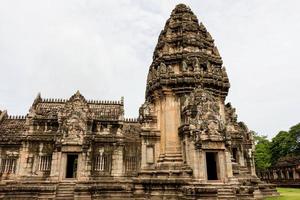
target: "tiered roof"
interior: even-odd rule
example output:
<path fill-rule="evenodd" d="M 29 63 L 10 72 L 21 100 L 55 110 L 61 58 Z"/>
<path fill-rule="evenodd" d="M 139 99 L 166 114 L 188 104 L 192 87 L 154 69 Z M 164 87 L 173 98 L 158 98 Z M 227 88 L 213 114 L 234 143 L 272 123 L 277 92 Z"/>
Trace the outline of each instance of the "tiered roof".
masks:
<path fill-rule="evenodd" d="M 147 82 L 146 97 L 151 97 L 153 91 L 162 87 L 167 86 L 173 89 L 183 91 L 195 88 L 200 85 L 218 95 L 225 97 L 227 94 L 229 87 L 229 83 L 225 68 L 222 65 L 222 60 L 211 36 L 202 23 L 199 24 L 198 20 L 190 8 L 183 4 L 179 4 L 172 12 L 171 16 L 167 21 L 164 28 L 161 32 L 153 56 L 153 61 L 150 67 Z"/>

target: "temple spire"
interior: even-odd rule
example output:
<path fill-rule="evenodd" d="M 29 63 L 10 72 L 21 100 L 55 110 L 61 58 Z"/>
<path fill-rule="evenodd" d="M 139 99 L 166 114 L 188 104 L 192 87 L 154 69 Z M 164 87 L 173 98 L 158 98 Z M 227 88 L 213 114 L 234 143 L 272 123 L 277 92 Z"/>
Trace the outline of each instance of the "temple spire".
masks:
<path fill-rule="evenodd" d="M 164 28 L 161 32 L 153 55 L 153 61 L 150 67 L 148 76 L 146 94 L 146 98 L 150 98 L 157 89 L 162 87 L 167 88 L 185 93 L 190 91 L 197 87 L 202 87 L 213 92 L 215 94 L 224 98 L 226 97 L 229 87 L 228 77 L 222 68 L 223 63 L 221 57 L 212 37 L 203 24 L 204 23 L 199 23 L 198 19 L 188 6 L 179 3 L 172 12 L 170 17 L 167 21 Z"/>

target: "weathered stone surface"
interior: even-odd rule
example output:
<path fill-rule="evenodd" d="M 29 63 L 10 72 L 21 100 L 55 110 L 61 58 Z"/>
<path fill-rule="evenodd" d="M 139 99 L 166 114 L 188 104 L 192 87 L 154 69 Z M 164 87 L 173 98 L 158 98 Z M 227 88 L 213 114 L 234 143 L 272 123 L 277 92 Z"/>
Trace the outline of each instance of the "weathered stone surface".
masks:
<path fill-rule="evenodd" d="M 123 98 L 119 101 L 88 101 L 78 92 L 68 99 L 43 99 L 39 93 L 25 117 L 10 117 L 5 110 L 0 112 L 0 199 L 173 199 L 250 199 L 277 194 L 273 187 L 260 181 L 256 176 L 253 159 L 253 136 L 244 123 L 238 122 L 234 107 L 224 102 L 230 86 L 222 60 L 211 36 L 204 26 L 187 6 L 179 3 L 173 11 L 160 35 L 148 73 L 145 102 L 140 108 L 139 120 L 124 118 L 124 105 Z"/>

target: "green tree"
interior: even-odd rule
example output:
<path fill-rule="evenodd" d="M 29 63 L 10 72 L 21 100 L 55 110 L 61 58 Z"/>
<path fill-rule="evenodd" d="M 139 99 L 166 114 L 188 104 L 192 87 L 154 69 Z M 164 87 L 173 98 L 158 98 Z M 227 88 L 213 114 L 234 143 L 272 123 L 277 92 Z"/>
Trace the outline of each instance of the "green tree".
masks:
<path fill-rule="evenodd" d="M 299 123 L 296 125 L 291 127 L 289 131 L 289 132 L 293 138 L 295 142 L 294 145 L 296 145 L 292 147 L 292 153 L 295 155 L 300 155 L 300 123 Z"/>
<path fill-rule="evenodd" d="M 260 136 L 257 134 L 255 134 L 254 137 L 256 146 L 255 147 L 255 151 L 254 155 L 256 168 L 259 170 L 263 170 L 271 166 L 271 153 L 270 149 L 271 145 L 270 141 L 267 138 L 267 136 Z"/>
<path fill-rule="evenodd" d="M 289 132 L 284 131 L 280 131 L 272 140 L 271 144 L 271 148 L 272 160 L 271 158 L 272 165 L 275 165 L 279 158 L 286 156 L 293 153 L 294 150 L 295 152 L 295 148 L 297 145 L 297 143 L 294 136 Z"/>

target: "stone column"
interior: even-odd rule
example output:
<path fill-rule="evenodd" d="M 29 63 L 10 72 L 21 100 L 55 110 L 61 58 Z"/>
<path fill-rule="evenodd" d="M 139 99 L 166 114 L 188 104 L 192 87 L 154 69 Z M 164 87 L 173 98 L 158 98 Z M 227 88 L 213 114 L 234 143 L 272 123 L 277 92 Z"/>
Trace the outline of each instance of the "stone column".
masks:
<path fill-rule="evenodd" d="M 226 168 L 226 164 L 223 164 L 227 162 L 226 161 L 225 152 L 221 151 L 220 150 L 217 154 L 217 166 L 219 179 L 223 181 L 227 181 L 227 180 L 226 173 L 227 175 Z"/>
<path fill-rule="evenodd" d="M 239 163 L 241 166 L 245 166 L 244 153 L 243 155 L 244 149 L 242 146 L 241 149 L 240 148 L 238 152 L 239 158 Z"/>
<path fill-rule="evenodd" d="M 91 167 L 92 163 L 90 162 L 89 153 L 88 151 L 83 151 L 82 153 L 77 156 L 79 156 L 78 159 L 79 163 L 78 161 L 78 167 L 79 171 L 78 171 L 80 174 L 80 176 L 78 176 L 78 179 L 82 181 L 88 180 L 91 172 Z"/>
<path fill-rule="evenodd" d="M 203 181 L 204 180 L 206 180 L 207 175 L 206 160 L 205 151 L 201 150 L 197 149 L 199 150 L 196 150 L 196 157 L 195 162 L 197 163 L 198 169 L 197 168 L 198 174 L 198 178 Z"/>
<path fill-rule="evenodd" d="M 142 154 L 141 159 L 141 167 L 142 169 L 147 167 L 147 162 L 146 157 L 147 159 L 146 155 L 147 157 L 146 153 L 147 155 L 147 144 L 144 138 L 142 138 L 141 144 L 142 142 L 141 149 Z"/>
<path fill-rule="evenodd" d="M 161 136 L 161 155 L 164 155 L 163 162 L 182 162 L 181 152 L 180 141 L 178 133 L 178 128 L 180 124 L 180 104 L 178 100 L 174 94 L 171 90 L 164 90 L 163 92 L 163 96 L 161 99 L 161 110 L 160 114 L 161 118 L 160 120 Z"/>
<path fill-rule="evenodd" d="M 23 142 L 21 147 L 20 147 L 18 163 L 15 164 L 17 164 L 16 169 L 16 175 L 19 176 L 24 176 L 28 175 L 27 172 L 27 168 L 24 166 L 27 166 L 28 150 L 28 145 L 24 142 Z"/>
<path fill-rule="evenodd" d="M 161 136 L 160 137 L 160 159 L 163 159 L 165 155 L 165 147 L 166 135 L 164 127 L 165 121 L 164 112 L 165 114 L 165 107 L 163 101 L 164 101 L 164 97 L 163 96 L 159 98 L 158 97 L 156 103 L 158 110 L 157 108 L 158 123 L 158 127 L 160 131 Z"/>
<path fill-rule="evenodd" d="M 114 176 L 122 176 L 123 174 L 123 146 L 117 146 L 115 150 L 113 151 L 112 160 L 112 166 L 111 175 Z"/>
<path fill-rule="evenodd" d="M 59 152 L 55 149 L 52 154 L 51 170 L 50 174 L 50 178 L 53 180 L 54 180 L 58 179 L 60 166 L 61 152 Z"/>

